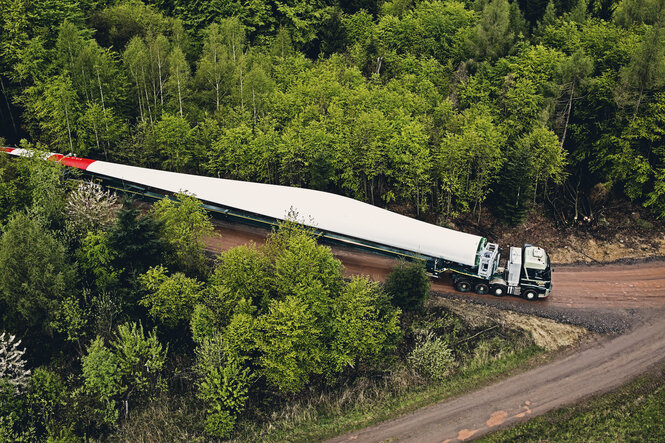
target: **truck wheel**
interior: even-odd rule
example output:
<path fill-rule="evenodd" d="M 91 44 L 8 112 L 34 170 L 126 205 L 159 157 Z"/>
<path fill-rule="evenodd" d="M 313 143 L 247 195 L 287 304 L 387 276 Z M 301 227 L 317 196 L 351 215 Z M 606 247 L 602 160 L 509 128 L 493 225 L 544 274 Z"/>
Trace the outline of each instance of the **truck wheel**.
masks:
<path fill-rule="evenodd" d="M 524 294 L 524 298 L 530 301 L 536 300 L 537 299 L 537 295 L 536 291 L 532 290 L 526 290 Z"/>
<path fill-rule="evenodd" d="M 469 291 L 471 287 L 470 283 L 466 280 L 459 280 L 456 284 L 456 289 L 461 292 L 469 292 Z"/>
<path fill-rule="evenodd" d="M 503 296 L 506 292 L 506 288 L 502 286 L 497 286 L 492 291 L 494 296 L 499 297 Z"/>
<path fill-rule="evenodd" d="M 484 283 L 480 283 L 476 284 L 474 289 L 477 294 L 487 294 L 489 290 L 488 285 Z"/>

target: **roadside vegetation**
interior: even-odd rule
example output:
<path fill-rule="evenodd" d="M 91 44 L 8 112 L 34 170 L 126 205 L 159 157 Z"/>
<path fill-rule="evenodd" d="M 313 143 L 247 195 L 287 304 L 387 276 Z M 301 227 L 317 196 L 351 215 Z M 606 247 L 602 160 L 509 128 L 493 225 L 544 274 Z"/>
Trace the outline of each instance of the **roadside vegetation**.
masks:
<path fill-rule="evenodd" d="M 484 442 L 540 441 L 544 439 L 552 442 L 563 441 L 664 441 L 665 434 L 665 371 L 661 368 L 644 376 L 631 383 L 608 394 L 593 398 L 572 407 L 562 408 L 539 417 L 530 419 L 527 423 L 494 433 L 480 440 Z"/>
<path fill-rule="evenodd" d="M 0 373 L 0 439 L 4 441 L 63 439 L 171 440 L 175 435 L 187 439 L 309 439 L 327 436 L 398 414 L 477 385 L 514 368 L 544 350 L 535 345 L 531 333 L 508 323 L 493 323 L 488 317 L 470 322 L 429 300 L 429 281 L 420 265 L 400 263 L 383 286 L 364 277 L 343 278 L 343 267 L 328 248 L 317 244 L 316 237 L 294 220 L 285 222 L 260 246 L 250 244 L 229 249 L 213 259 L 206 255 L 202 239 L 212 231 L 211 222 L 197 200 L 183 193 L 158 202 L 144 213 L 95 184 L 65 175 L 68 171 L 57 163 L 26 159 L 4 160 L 4 174 L 12 173 L 13 183 L 24 183 L 22 198 L 9 207 L 0 239 Z"/>

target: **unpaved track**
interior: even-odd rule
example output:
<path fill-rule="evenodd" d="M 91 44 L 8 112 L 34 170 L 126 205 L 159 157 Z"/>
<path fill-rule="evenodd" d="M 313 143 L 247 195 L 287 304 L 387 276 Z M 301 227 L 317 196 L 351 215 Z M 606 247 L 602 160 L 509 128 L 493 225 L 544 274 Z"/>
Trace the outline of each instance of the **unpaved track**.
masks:
<path fill-rule="evenodd" d="M 530 302 L 514 297 L 497 298 L 490 295 L 460 294 L 454 290 L 448 278 L 433 281 L 432 289 L 442 295 L 465 298 L 522 312 L 536 308 L 542 315 L 570 319 L 576 315 L 583 320 L 590 315 L 604 319 L 615 316 L 627 326 L 610 327 L 608 332 L 629 331 L 620 336 L 606 336 L 584 344 L 578 349 L 545 365 L 474 392 L 420 410 L 395 420 L 340 437 L 331 441 L 398 441 L 437 442 L 470 440 L 497 429 L 619 386 L 665 360 L 665 260 L 626 265 L 618 264 L 587 266 L 553 266 L 553 293 L 546 301 Z M 365 274 L 376 280 L 384 280 L 396 262 L 392 259 L 335 246 L 332 251 L 344 264 L 347 274 Z M 219 251 L 251 241 L 264 243 L 266 232 L 238 225 L 219 223 L 216 229 L 223 237 L 208 241 L 210 249 Z"/>
<path fill-rule="evenodd" d="M 553 266 L 553 292 L 549 299 L 540 303 L 553 309 L 634 309 L 665 307 L 665 261 L 655 261 L 629 265 L 615 264 L 605 265 Z M 364 253 L 348 248 L 336 246 L 332 248 L 334 253 L 343 263 L 348 275 L 366 274 L 375 280 L 384 280 L 396 263 L 393 259 L 374 254 Z M 222 237 L 208 241 L 211 250 L 220 251 L 252 241 L 259 244 L 265 241 L 266 231 L 242 225 L 220 222 L 216 222 L 216 231 Z M 473 294 L 463 295 L 455 291 L 449 279 L 445 275 L 442 279 L 432 281 L 432 290 L 439 293 L 466 297 L 477 300 L 498 301 L 495 296 Z M 505 307 L 510 308 L 522 305 L 533 306 L 533 303 L 516 297 L 504 297 L 499 302 Z"/>
<path fill-rule="evenodd" d="M 330 442 L 358 442 L 399 441 L 410 442 L 452 442 L 476 438 L 484 434 L 546 412 L 558 407 L 578 401 L 593 394 L 604 392 L 621 385 L 665 359 L 665 321 L 660 318 L 639 326 L 629 333 L 613 338 L 605 338 L 595 343 L 585 345 L 584 349 L 548 364 L 471 393 L 420 410 L 400 418 L 336 438 Z"/>

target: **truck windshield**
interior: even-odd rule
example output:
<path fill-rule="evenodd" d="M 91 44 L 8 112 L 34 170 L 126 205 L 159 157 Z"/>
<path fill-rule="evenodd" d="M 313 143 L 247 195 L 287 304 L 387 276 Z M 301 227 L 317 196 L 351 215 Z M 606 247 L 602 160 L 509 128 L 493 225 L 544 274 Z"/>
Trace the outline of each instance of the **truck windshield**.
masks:
<path fill-rule="evenodd" d="M 527 272 L 528 276 L 529 279 L 545 281 L 550 281 L 551 279 L 551 271 L 549 265 L 546 269 L 542 270 L 535 269 L 531 268 L 527 268 Z"/>

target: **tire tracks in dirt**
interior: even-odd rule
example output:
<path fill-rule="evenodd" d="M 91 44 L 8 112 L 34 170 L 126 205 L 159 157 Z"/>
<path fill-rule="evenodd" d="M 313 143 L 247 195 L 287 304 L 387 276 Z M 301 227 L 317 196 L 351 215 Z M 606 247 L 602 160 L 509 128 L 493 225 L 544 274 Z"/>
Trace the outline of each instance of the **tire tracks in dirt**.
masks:
<path fill-rule="evenodd" d="M 606 392 L 625 383 L 665 360 L 665 319 L 660 315 L 653 317 L 626 334 L 616 337 L 606 337 L 585 345 L 583 349 L 560 358 L 548 364 L 509 378 L 487 387 L 423 409 L 393 420 L 330 440 L 335 443 L 348 441 L 361 442 L 396 441 L 407 442 L 451 442 L 471 440 L 498 429 L 512 425 L 562 406 L 579 401 L 592 395 Z"/>

